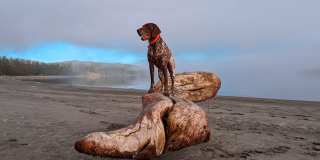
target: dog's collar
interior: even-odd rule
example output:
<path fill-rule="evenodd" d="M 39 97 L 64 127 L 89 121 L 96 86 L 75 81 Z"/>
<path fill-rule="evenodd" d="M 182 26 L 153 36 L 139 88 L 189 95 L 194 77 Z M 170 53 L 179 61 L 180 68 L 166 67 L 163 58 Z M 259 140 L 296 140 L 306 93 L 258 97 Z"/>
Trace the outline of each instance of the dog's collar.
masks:
<path fill-rule="evenodd" d="M 151 41 L 149 39 L 149 43 L 150 43 L 148 47 L 149 48 L 151 48 L 151 44 L 155 43 L 159 38 L 160 36 L 160 34 L 158 34 L 155 39 Z"/>

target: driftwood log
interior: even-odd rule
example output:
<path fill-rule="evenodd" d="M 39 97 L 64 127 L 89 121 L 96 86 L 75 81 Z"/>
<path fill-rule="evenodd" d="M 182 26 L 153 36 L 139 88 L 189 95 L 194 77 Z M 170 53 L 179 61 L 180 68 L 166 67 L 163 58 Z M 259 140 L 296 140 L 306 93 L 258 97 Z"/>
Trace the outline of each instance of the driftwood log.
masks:
<path fill-rule="evenodd" d="M 176 74 L 175 78 L 174 91 L 174 95 L 179 98 L 189 100 L 193 102 L 199 102 L 204 101 L 213 97 L 217 94 L 221 86 L 221 81 L 219 77 L 213 73 L 205 72 L 192 72 L 188 73 L 184 73 Z M 156 92 L 157 91 L 161 91 L 161 81 L 158 81 L 155 87 Z M 171 80 L 169 76 L 168 84 L 168 88 L 171 88 Z"/>
<path fill-rule="evenodd" d="M 143 109 L 135 123 L 122 129 L 108 132 L 95 132 L 88 135 L 75 143 L 75 149 L 79 152 L 95 156 L 119 158 L 146 159 L 150 159 L 165 155 L 166 153 L 184 148 L 190 146 L 209 141 L 211 133 L 207 120 L 206 112 L 200 107 L 191 101 L 177 97 L 166 97 L 160 92 L 155 92 L 157 93 L 146 94 L 142 96 Z"/>

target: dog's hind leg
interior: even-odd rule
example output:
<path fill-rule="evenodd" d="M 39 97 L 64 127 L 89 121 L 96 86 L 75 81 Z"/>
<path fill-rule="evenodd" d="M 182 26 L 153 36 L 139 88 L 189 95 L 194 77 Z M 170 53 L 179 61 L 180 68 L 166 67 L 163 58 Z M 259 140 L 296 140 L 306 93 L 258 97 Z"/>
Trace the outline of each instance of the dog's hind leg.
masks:
<path fill-rule="evenodd" d="M 169 59 L 168 65 L 168 69 L 170 74 L 171 80 L 171 88 L 172 96 L 174 96 L 174 88 L 175 74 L 175 62 L 173 56 Z"/>
<path fill-rule="evenodd" d="M 161 83 L 161 90 L 163 93 L 164 89 L 164 77 L 162 69 L 158 69 L 158 73 L 159 79 Z"/>

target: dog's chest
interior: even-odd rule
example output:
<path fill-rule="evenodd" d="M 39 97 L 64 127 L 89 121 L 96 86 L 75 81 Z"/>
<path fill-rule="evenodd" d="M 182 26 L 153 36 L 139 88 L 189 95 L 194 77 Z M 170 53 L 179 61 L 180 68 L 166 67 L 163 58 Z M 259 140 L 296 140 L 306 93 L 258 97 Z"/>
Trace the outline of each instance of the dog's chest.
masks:
<path fill-rule="evenodd" d="M 171 53 L 169 53 L 170 51 L 164 42 L 162 40 L 162 43 L 157 43 L 153 46 L 151 46 L 148 50 L 148 59 L 149 63 L 156 65 L 156 67 L 161 68 L 167 63 L 170 57 Z"/>

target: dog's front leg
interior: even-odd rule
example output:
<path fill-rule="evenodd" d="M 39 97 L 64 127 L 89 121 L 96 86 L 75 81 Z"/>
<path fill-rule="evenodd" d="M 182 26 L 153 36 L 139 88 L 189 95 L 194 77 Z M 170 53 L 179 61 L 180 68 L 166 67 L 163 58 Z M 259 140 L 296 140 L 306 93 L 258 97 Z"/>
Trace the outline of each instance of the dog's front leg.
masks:
<path fill-rule="evenodd" d="M 153 93 L 155 90 L 155 86 L 154 82 L 155 84 L 154 79 L 154 64 L 150 63 L 149 62 L 149 66 L 151 81 L 151 86 L 148 92 L 149 93 Z"/>
<path fill-rule="evenodd" d="M 164 65 L 163 69 L 164 79 L 164 95 L 168 97 L 169 97 L 168 84 L 168 75 L 167 71 L 168 73 L 167 69 L 167 65 Z"/>
<path fill-rule="evenodd" d="M 165 91 L 164 90 L 164 83 L 163 70 L 158 68 L 158 73 L 159 79 L 161 83 L 161 92 Z"/>

